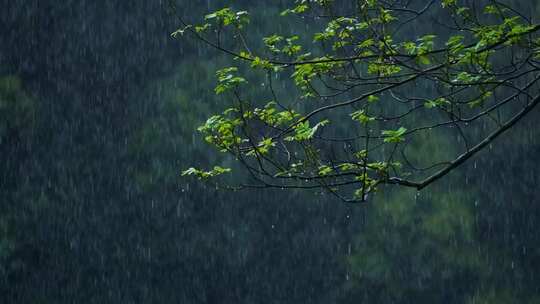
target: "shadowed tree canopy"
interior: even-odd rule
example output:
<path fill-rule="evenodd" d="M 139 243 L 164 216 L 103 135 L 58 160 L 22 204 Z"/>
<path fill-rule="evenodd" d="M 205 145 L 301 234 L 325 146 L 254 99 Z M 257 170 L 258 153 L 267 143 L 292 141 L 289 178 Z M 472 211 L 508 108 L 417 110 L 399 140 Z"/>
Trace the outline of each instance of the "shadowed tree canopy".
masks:
<path fill-rule="evenodd" d="M 256 15 L 226 7 L 205 16 L 202 24 L 193 24 L 178 16 L 183 26 L 173 33 L 174 37 L 188 34 L 222 53 L 234 57 L 234 64 L 216 71 L 217 81 L 215 91 L 228 106 L 222 113 L 212 116 L 198 129 L 206 141 L 222 152 L 229 153 L 248 173 L 245 181 L 235 181 L 233 188 L 295 188 L 323 190 L 347 202 L 362 202 L 382 184 L 393 184 L 421 189 L 438 180 L 485 148 L 534 109 L 539 102 L 540 54 L 540 26 L 514 7 L 501 1 L 382 1 L 298 0 L 288 9 L 276 14 L 274 22 L 295 25 L 281 32 L 260 33 L 250 30 L 250 24 L 261 22 Z M 182 173 L 204 179 L 221 178 L 220 185 L 227 184 L 226 177 L 220 176 L 233 168 L 221 165 L 209 170 L 191 168 Z M 417 149 L 437 151 L 437 157 L 421 158 L 410 152 Z M 453 148 L 441 152 L 442 144 Z M 261 91 L 267 97 L 261 100 Z"/>

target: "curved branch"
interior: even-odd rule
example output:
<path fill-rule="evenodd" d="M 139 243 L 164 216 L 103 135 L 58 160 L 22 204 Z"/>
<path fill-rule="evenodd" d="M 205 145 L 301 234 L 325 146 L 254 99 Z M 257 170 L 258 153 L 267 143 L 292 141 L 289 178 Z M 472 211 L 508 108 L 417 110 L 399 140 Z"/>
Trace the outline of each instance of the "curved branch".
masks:
<path fill-rule="evenodd" d="M 468 151 L 462 154 L 454 160 L 446 167 L 423 180 L 424 181 L 416 182 L 407 180 L 396 177 L 389 178 L 389 179 L 383 183 L 391 184 L 396 184 L 409 187 L 412 187 L 420 190 L 444 176 L 473 156 L 492 142 L 506 131 L 512 127 L 536 107 L 540 102 L 540 94 L 533 101 L 505 123 L 479 143 Z"/>

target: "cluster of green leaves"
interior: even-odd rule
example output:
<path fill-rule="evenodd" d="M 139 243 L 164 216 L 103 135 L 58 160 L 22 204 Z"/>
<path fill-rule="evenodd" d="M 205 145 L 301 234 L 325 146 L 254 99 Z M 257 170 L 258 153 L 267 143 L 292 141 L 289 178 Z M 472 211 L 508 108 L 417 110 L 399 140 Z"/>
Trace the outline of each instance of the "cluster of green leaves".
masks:
<path fill-rule="evenodd" d="M 398 128 L 400 129 L 394 130 L 386 130 L 381 133 L 385 136 L 384 141 L 384 142 L 391 143 L 398 143 L 404 141 L 404 137 L 403 137 L 407 130 L 406 128 L 402 127 Z"/>
<path fill-rule="evenodd" d="M 231 171 L 231 169 L 227 168 L 223 168 L 219 166 L 213 166 L 215 167 L 211 170 L 207 171 L 197 169 L 192 167 L 182 172 L 182 176 L 191 175 L 193 175 L 200 179 L 207 179 L 211 177 L 215 177 L 225 173 L 227 173 Z"/>
<path fill-rule="evenodd" d="M 219 147 L 222 152 L 230 151 L 235 145 L 239 145 L 242 140 L 237 134 L 236 129 L 243 124 L 240 118 L 231 117 L 229 114 L 236 111 L 232 108 L 227 110 L 221 115 L 215 115 L 209 118 L 206 123 L 198 128 L 198 131 L 205 135 L 205 140 L 209 143 Z"/>
<path fill-rule="evenodd" d="M 235 12 L 229 8 L 224 8 L 213 13 L 212 13 L 205 16 L 205 20 L 210 21 L 214 20 L 219 24 L 224 25 L 222 26 L 234 25 L 239 28 L 241 28 L 249 23 L 249 15 L 247 11 L 243 11 Z"/>
<path fill-rule="evenodd" d="M 315 134 L 319 128 L 323 127 L 331 122 L 328 120 L 324 120 L 315 124 L 312 128 L 310 125 L 310 122 L 306 120 L 297 124 L 293 128 L 295 132 L 294 135 L 286 137 L 285 138 L 286 141 L 296 141 L 300 142 L 305 141 L 312 139 Z"/>
<path fill-rule="evenodd" d="M 245 78 L 235 75 L 238 71 L 238 67 L 229 67 L 217 71 L 216 73 L 218 80 L 218 85 L 214 88 L 216 94 L 220 94 L 237 87 L 242 84 L 247 83 Z"/>
<path fill-rule="evenodd" d="M 277 32 L 261 38 L 261 47 L 249 47 L 244 36 L 235 32 L 233 39 L 239 39 L 240 49 L 226 50 L 230 54 L 236 54 L 235 59 L 247 64 L 254 73 L 239 73 L 239 67 L 230 67 L 217 71 L 218 85 L 215 90 L 217 94 L 234 93 L 227 95 L 239 105 L 234 108 L 237 117 L 231 120 L 218 116 L 211 117 L 201 129 L 207 141 L 222 151 L 232 153 L 237 160 L 249 155 L 255 162 L 247 167 L 263 173 L 270 181 L 277 176 L 289 176 L 294 187 L 313 187 L 315 183 L 334 194 L 354 184 L 353 200 L 362 200 L 367 192 L 374 191 L 380 183 L 399 183 L 417 169 L 413 165 L 407 170 L 391 164 L 404 162 L 396 153 L 410 143 L 416 134 L 433 128 L 419 126 L 411 114 L 422 111 L 447 114 L 454 120 L 442 123 L 433 122 L 439 115 L 425 121 L 438 127 L 461 123 L 463 113 L 476 110 L 477 117 L 489 116 L 491 110 L 483 112 L 484 106 L 493 101 L 494 91 L 511 84 L 494 66 L 495 58 L 513 47 L 527 53 L 536 52 L 532 36 L 540 27 L 530 23 L 515 12 L 496 4 L 486 5 L 480 14 L 457 1 L 442 1 L 439 9 L 453 21 L 458 29 L 444 34 L 426 33 L 413 37 L 395 33 L 412 20 L 423 20 L 423 13 L 412 19 L 407 19 L 408 4 L 400 10 L 376 1 L 361 1 L 350 5 L 351 14 L 339 13 L 340 7 L 336 1 L 310 1 L 298 0 L 293 7 L 282 12 L 281 17 L 294 15 L 323 25 L 320 31 L 282 35 Z M 250 89 L 238 87 L 262 70 L 269 80 L 268 87 L 273 101 L 259 108 L 260 101 L 244 102 L 241 94 Z M 206 21 L 214 19 L 223 27 L 233 24 L 249 33 L 248 23 L 230 8 L 225 8 L 205 16 Z M 352 158 L 354 151 L 336 156 L 335 147 L 352 143 L 366 153 L 358 163 L 342 160 Z M 286 82 L 289 78 L 297 89 L 293 94 L 280 94 L 271 79 Z M 407 97 L 414 83 L 423 85 L 431 92 L 418 97 Z M 344 129 L 350 140 L 326 137 L 325 133 L 335 134 Z M 414 100 L 422 100 L 423 106 L 411 106 Z M 356 124 L 341 118 L 344 113 Z M 421 185 L 409 180 L 403 185 Z M 241 124 L 244 135 L 236 134 Z M 327 157 L 329 150 L 335 156 Z"/>

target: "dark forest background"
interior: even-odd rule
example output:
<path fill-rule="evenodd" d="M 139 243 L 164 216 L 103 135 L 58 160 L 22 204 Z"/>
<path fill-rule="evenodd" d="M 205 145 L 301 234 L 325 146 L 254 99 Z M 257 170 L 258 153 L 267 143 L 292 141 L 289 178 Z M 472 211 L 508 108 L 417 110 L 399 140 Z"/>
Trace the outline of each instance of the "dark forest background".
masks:
<path fill-rule="evenodd" d="M 537 111 L 478 156 L 450 176 L 421 192 L 389 188 L 367 205 L 348 205 L 316 193 L 276 191 L 227 192 L 179 177 L 181 171 L 192 164 L 204 166 L 220 160 L 197 136 L 196 127 L 225 102 L 213 95 L 214 71 L 228 59 L 189 39 L 172 39 L 170 35 L 180 24 L 169 14 L 166 1 L 83 1 L 19 0 L 2 2 L 0 16 L 0 303 L 540 303 L 540 187 L 540 142 Z M 270 18 L 255 24 L 253 35 L 266 35 L 302 25 L 272 22 L 273 15 L 286 8 L 287 1 L 242 1 L 234 1 L 235 8 L 248 8 L 258 16 Z M 179 13 L 193 20 L 231 2 L 209 1 L 178 1 Z M 539 21 L 540 3 L 517 1 L 506 1 Z M 441 151 L 417 151 L 421 158 L 453 149 L 440 142 Z"/>

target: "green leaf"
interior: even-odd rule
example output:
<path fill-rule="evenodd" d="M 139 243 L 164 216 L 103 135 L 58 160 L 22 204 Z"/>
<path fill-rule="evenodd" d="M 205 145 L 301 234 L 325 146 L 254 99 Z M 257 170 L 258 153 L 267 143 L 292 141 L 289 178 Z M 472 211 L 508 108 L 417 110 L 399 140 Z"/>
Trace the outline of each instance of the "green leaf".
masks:
<path fill-rule="evenodd" d="M 451 103 L 445 98 L 441 97 L 434 100 L 429 100 L 424 103 L 424 106 L 429 109 L 442 106 Z"/>
<path fill-rule="evenodd" d="M 218 84 L 215 88 L 215 94 L 221 94 L 239 85 L 247 82 L 243 77 L 235 76 L 235 74 L 239 69 L 236 67 L 227 67 L 216 71 L 216 75 L 218 79 Z"/>
<path fill-rule="evenodd" d="M 489 14 L 498 14 L 499 12 L 496 7 L 497 6 L 491 5 L 489 5 L 484 8 L 484 13 Z"/>
<path fill-rule="evenodd" d="M 451 6 L 456 5 L 457 0 L 442 0 L 442 7 L 447 7 Z"/>
<path fill-rule="evenodd" d="M 453 80 L 454 83 L 462 83 L 466 84 L 469 83 L 473 83 L 478 81 L 482 78 L 479 76 L 474 76 L 469 73 L 464 71 L 465 72 L 461 72 L 458 74 L 456 76 Z"/>
<path fill-rule="evenodd" d="M 322 166 L 320 166 L 319 169 L 318 174 L 321 176 L 326 176 L 330 174 L 334 171 L 333 168 L 330 167 L 326 165 Z"/>
<path fill-rule="evenodd" d="M 359 122 L 363 124 L 366 124 L 376 119 L 367 115 L 366 116 L 365 110 L 360 110 L 352 113 L 350 115 L 352 119 Z"/>
<path fill-rule="evenodd" d="M 386 130 L 382 131 L 382 135 L 384 136 L 384 140 L 382 141 L 389 143 L 398 143 L 404 141 L 403 135 L 406 133 L 407 129 L 403 127 L 398 128 L 400 129 L 394 130 Z"/>
<path fill-rule="evenodd" d="M 310 125 L 309 121 L 305 121 L 296 125 L 294 128 L 295 130 L 295 135 L 292 137 L 287 137 L 286 140 L 289 141 L 295 140 L 296 141 L 303 141 L 311 139 L 315 134 L 319 128 L 324 126 L 328 124 L 330 120 L 323 120 L 315 125 L 314 127 L 310 127 Z"/>
<path fill-rule="evenodd" d="M 428 56 L 427 56 L 422 55 L 417 57 L 419 62 L 424 65 L 428 65 L 432 63 L 431 62 Z"/>
<path fill-rule="evenodd" d="M 206 179 L 218 176 L 227 173 L 231 172 L 231 168 L 225 168 L 218 166 L 214 166 L 214 167 L 211 171 L 206 171 L 198 169 L 192 167 L 182 172 L 181 176 L 186 176 L 193 175 L 197 177 L 199 179 Z"/>

